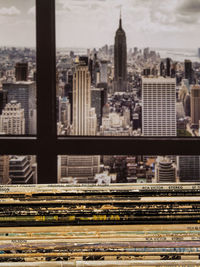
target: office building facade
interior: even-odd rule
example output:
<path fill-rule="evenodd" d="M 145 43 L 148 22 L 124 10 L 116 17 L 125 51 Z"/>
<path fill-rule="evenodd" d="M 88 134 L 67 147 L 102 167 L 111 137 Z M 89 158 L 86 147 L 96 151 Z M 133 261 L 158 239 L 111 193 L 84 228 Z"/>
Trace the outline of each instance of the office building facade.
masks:
<path fill-rule="evenodd" d="M 177 136 L 176 113 L 176 83 L 175 79 L 171 78 L 166 78 L 161 77 L 157 78 L 143 78 L 142 81 L 142 128 L 143 136 Z"/>
<path fill-rule="evenodd" d="M 21 135 L 25 133 L 25 126 L 24 109 L 21 108 L 21 104 L 14 100 L 12 101 L 6 105 L 2 113 L 2 115 L 0 115 L 0 132 L 7 134 L 14 135 Z"/>
<path fill-rule="evenodd" d="M 200 85 L 195 85 L 191 87 L 190 107 L 191 107 L 191 121 L 192 125 L 197 126 L 199 125 L 200 117 Z"/>

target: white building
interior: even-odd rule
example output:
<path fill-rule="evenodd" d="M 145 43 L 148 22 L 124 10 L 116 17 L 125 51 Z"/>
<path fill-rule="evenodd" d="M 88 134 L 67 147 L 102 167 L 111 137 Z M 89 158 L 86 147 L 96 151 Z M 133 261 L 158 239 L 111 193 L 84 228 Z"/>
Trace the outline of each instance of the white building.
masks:
<path fill-rule="evenodd" d="M 165 183 L 176 182 L 177 180 L 177 172 L 175 164 L 167 157 L 161 157 L 159 156 L 156 161 L 155 172 L 155 178 L 157 183 Z"/>
<path fill-rule="evenodd" d="M 20 135 L 25 134 L 25 126 L 24 109 L 21 108 L 21 104 L 16 101 L 13 100 L 5 106 L 4 111 L 3 109 L 2 114 L 0 117 L 0 132 L 4 132 L 5 134 Z"/>
<path fill-rule="evenodd" d="M 143 78 L 142 81 L 142 126 L 143 136 L 177 136 L 176 115 L 176 80 L 173 78 L 168 78 L 160 77 L 158 78 Z"/>

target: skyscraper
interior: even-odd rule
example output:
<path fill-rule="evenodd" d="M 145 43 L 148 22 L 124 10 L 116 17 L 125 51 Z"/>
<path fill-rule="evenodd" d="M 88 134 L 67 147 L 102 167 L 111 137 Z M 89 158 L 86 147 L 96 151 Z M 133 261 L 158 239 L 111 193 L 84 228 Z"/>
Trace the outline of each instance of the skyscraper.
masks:
<path fill-rule="evenodd" d="M 185 68 L 185 79 L 188 79 L 189 80 L 189 84 L 192 84 L 193 80 L 193 73 L 192 62 L 189 60 L 185 60 L 184 66 Z"/>
<path fill-rule="evenodd" d="M 168 58 L 166 60 L 166 76 L 169 77 L 171 76 L 171 60 L 172 59 Z"/>
<path fill-rule="evenodd" d="M 7 91 L 8 93 L 8 102 L 15 100 L 20 103 L 21 103 L 21 107 L 24 109 L 25 123 L 25 134 L 35 134 L 36 124 L 36 87 L 34 82 L 24 81 L 20 82 L 10 83 L 3 83 L 3 89 Z M 32 132 L 31 129 L 35 129 Z"/>
<path fill-rule="evenodd" d="M 199 182 L 200 180 L 200 157 L 198 156 L 178 156 L 177 158 L 177 162 L 178 170 L 179 174 L 180 182 Z"/>
<path fill-rule="evenodd" d="M 7 91 L 3 90 L 0 90 L 0 116 L 2 113 L 2 111 L 7 103 L 7 93 L 8 95 Z"/>
<path fill-rule="evenodd" d="M 193 87 L 192 85 L 191 92 L 191 122 L 192 124 L 197 126 L 199 125 L 200 115 L 200 85 L 194 85 Z"/>
<path fill-rule="evenodd" d="M 108 61 L 103 60 L 101 61 L 100 70 L 100 82 L 103 83 L 107 83 L 108 81 Z"/>
<path fill-rule="evenodd" d="M 177 136 L 176 113 L 176 83 L 175 79 L 171 78 L 166 78 L 161 77 L 157 78 L 143 78 L 142 81 L 142 126 L 143 136 Z"/>
<path fill-rule="evenodd" d="M 114 55 L 114 88 L 115 92 L 123 92 L 127 90 L 127 53 L 126 36 L 125 32 L 122 27 L 122 21 L 121 16 L 120 14 L 119 27 L 115 36 Z"/>
<path fill-rule="evenodd" d="M 92 129 L 91 124 L 94 125 L 96 124 L 93 120 L 97 119 L 96 118 L 92 112 L 92 118 L 90 118 L 91 110 L 91 80 L 90 73 L 88 69 L 88 66 L 85 65 L 85 62 L 80 62 L 76 67 L 73 78 L 73 134 L 76 135 L 92 135 L 96 133 L 96 129 Z"/>
<path fill-rule="evenodd" d="M 20 135 L 25 133 L 25 124 L 24 113 L 24 109 L 21 108 L 21 104 L 14 100 L 7 104 L 2 113 L 2 115 L 0 115 L 0 132 L 2 132 L 6 134 Z"/>
<path fill-rule="evenodd" d="M 15 71 L 16 81 L 27 81 L 28 79 L 28 63 L 17 63 L 15 67 Z"/>
<path fill-rule="evenodd" d="M 34 175 L 32 170 L 31 165 L 28 159 L 28 156 L 13 156 L 10 160 L 10 172 L 9 170 L 10 177 L 12 181 L 11 183 L 14 184 L 32 184 Z"/>

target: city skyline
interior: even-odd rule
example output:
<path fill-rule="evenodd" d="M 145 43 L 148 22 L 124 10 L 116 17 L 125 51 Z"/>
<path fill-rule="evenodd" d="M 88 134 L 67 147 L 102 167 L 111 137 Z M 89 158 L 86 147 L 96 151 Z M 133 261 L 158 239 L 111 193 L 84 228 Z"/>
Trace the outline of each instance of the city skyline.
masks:
<path fill-rule="evenodd" d="M 198 18 L 200 11 L 200 0 L 176 0 L 172 1 L 144 0 L 143 1 L 135 0 L 56 0 L 57 40 L 57 47 L 83 47 L 85 48 L 100 47 L 106 43 L 110 45 L 114 43 L 114 35 L 119 16 L 120 5 L 122 8 L 122 12 L 124 29 L 127 34 L 127 43 L 128 47 L 138 46 L 143 47 L 148 46 L 152 47 L 173 48 L 195 48 L 199 46 L 199 42 L 198 37 L 200 20 Z M 0 46 L 35 46 L 35 9 L 33 0 L 22 0 L 18 1 L 10 0 L 2 0 L 0 4 L 0 33 L 3 37 Z"/>

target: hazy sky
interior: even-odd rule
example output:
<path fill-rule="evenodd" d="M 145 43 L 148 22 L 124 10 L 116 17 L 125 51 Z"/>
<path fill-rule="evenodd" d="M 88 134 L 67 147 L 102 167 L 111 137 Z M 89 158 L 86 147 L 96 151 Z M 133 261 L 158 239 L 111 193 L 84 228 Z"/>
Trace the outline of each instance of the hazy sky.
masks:
<path fill-rule="evenodd" d="M 113 44 L 114 40 L 115 32 L 118 26 L 120 5 L 122 7 L 123 27 L 126 32 L 128 47 L 138 46 L 143 47 L 147 46 L 154 47 L 166 47 L 195 48 L 200 47 L 200 0 L 56 0 L 57 38 L 57 45 L 63 47 L 99 47 L 105 44 Z M 34 0 L 0 0 L 0 45 L 35 46 L 35 15 Z"/>

